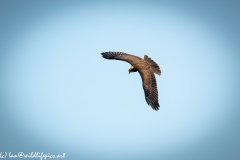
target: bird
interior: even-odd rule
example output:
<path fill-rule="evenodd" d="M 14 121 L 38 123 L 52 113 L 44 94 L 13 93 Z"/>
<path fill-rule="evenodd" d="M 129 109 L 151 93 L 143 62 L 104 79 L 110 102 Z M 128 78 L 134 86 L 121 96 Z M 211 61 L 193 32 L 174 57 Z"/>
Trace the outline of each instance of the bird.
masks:
<path fill-rule="evenodd" d="M 136 56 L 122 52 L 116 52 L 110 51 L 108 52 L 102 52 L 101 54 L 103 58 L 111 60 L 119 60 L 127 62 L 131 64 L 131 66 L 128 71 L 129 71 L 129 75 L 132 72 L 139 72 L 140 75 L 142 79 L 142 84 L 145 96 L 145 101 L 146 99 L 147 104 L 151 106 L 153 110 L 157 111 L 160 107 L 158 100 L 158 94 L 157 85 L 154 73 L 159 75 L 160 76 L 161 75 L 161 71 L 160 68 L 157 63 L 152 60 L 151 58 L 146 55 L 145 54 L 143 59 L 137 56 Z"/>

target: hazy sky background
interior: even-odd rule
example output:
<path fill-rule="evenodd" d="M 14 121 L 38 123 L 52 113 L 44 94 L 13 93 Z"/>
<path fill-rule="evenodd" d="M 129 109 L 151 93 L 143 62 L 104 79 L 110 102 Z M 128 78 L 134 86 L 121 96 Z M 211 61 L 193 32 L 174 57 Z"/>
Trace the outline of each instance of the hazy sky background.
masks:
<path fill-rule="evenodd" d="M 41 152 L 53 154 L 59 154 L 66 153 L 66 159 L 104 159 L 137 159 L 188 160 L 219 159 L 236 160 L 240 158 L 240 119 L 239 112 L 240 78 L 239 71 L 240 31 L 240 3 L 236 1 L 218 1 L 214 0 L 197 2 L 179 1 L 57 1 L 23 1 L 1 0 L 0 5 L 0 98 L 1 112 L 0 152 L 26 153 L 33 152 Z M 136 73 L 127 74 L 130 64 L 120 61 L 112 61 L 101 58 L 100 53 L 105 51 L 122 51 L 142 57 L 146 54 L 158 63 L 162 71 L 162 76 L 156 75 L 159 94 L 160 111 L 155 112 L 145 101 L 140 75 Z"/>

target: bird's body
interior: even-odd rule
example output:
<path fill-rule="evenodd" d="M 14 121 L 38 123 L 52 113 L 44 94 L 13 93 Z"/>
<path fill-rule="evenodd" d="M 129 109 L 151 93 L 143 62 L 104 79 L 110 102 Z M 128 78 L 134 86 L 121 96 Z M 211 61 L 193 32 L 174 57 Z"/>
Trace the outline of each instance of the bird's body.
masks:
<path fill-rule="evenodd" d="M 155 73 L 159 75 L 161 75 L 161 71 L 158 65 L 150 58 L 146 55 L 144 57 L 144 59 L 143 59 L 139 57 L 128 54 L 121 52 L 104 52 L 100 54 L 102 54 L 103 58 L 109 59 L 113 59 L 125 61 L 131 64 L 131 66 L 129 69 L 129 73 L 138 71 L 141 76 L 145 95 L 146 101 L 154 110 L 158 110 L 160 106 L 159 107 L 158 98 L 158 94 L 156 80 L 154 74 Z"/>

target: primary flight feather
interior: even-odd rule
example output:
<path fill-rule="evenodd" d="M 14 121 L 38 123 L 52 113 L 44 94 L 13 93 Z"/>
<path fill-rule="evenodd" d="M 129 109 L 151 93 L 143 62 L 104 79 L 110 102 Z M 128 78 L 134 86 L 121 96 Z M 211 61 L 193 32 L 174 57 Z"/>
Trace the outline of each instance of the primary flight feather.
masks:
<path fill-rule="evenodd" d="M 125 61 L 131 64 L 131 66 L 129 69 L 129 73 L 138 71 L 140 73 L 142 80 L 143 87 L 147 104 L 151 106 L 152 108 L 153 109 L 157 111 L 158 110 L 160 106 L 158 102 L 158 94 L 157 85 L 154 73 L 161 75 L 161 71 L 157 63 L 154 62 L 151 58 L 146 55 L 144 57 L 144 59 L 143 59 L 139 57 L 122 52 L 104 52 L 100 54 L 102 54 L 103 58 L 108 59 L 113 59 Z"/>

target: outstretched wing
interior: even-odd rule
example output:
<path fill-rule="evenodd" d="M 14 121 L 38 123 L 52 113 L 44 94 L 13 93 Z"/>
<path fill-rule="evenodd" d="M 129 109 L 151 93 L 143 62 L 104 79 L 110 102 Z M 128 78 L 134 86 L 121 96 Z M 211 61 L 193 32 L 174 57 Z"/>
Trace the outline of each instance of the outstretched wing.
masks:
<path fill-rule="evenodd" d="M 157 111 L 158 109 L 159 111 L 160 104 L 159 106 L 158 99 L 158 93 L 156 81 L 154 74 L 154 72 L 150 69 L 142 69 L 144 70 L 139 70 L 139 72 L 142 78 L 143 87 L 145 95 L 145 97 L 147 104 L 151 106 L 152 108 L 153 109 Z"/>
<path fill-rule="evenodd" d="M 103 58 L 108 59 L 113 59 L 125 61 L 131 64 L 133 64 L 137 62 L 138 60 L 142 60 L 141 58 L 133 55 L 127 54 L 123 52 L 114 52 L 108 51 L 110 52 L 103 52 L 101 53 L 103 57 Z"/>

